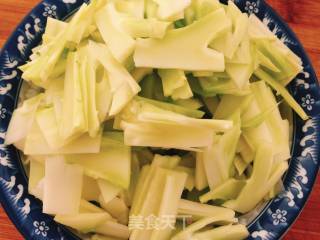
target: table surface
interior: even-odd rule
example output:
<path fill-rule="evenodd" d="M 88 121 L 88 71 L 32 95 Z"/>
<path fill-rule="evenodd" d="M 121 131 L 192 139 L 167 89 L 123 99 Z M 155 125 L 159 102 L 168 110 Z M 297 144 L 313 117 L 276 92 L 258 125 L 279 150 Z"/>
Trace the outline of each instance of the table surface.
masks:
<path fill-rule="evenodd" d="M 320 76 L 320 4 L 320 0 L 267 0 L 289 24 L 301 40 L 311 59 L 316 70 L 318 76 Z M 312 240 L 320 240 L 320 180 L 319 177 L 310 198 L 304 210 L 294 225 L 284 238 L 286 240 L 299 240 L 303 239 Z M 15 27 L 22 19 L 40 0 L 0 0 L 0 49 Z M 10 221 L 0 206 L 0 240 L 19 240 L 23 238 Z"/>

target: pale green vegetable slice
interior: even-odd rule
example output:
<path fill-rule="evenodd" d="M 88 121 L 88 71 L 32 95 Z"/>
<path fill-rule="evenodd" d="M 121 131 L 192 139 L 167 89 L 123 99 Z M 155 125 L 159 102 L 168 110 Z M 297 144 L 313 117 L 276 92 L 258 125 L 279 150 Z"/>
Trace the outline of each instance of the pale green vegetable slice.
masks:
<path fill-rule="evenodd" d="M 170 19 L 173 17 L 174 17 L 182 12 L 191 4 L 191 0 L 172 1 L 168 0 L 153 0 L 154 2 L 158 4 L 157 16 L 161 19 Z"/>
<path fill-rule="evenodd" d="M 200 219 L 206 217 L 221 216 L 228 216 L 229 219 L 233 219 L 235 216 L 235 212 L 232 210 L 227 208 L 221 207 L 205 204 L 203 204 L 196 202 L 181 199 L 179 205 L 178 213 L 182 215 L 190 216 L 188 215 L 190 215 L 197 219 Z"/>
<path fill-rule="evenodd" d="M 245 225 L 238 224 L 236 225 L 229 225 L 223 226 L 210 230 L 202 232 L 197 233 L 193 235 L 192 240 L 241 240 L 246 239 L 249 235 L 249 233 Z"/>
<path fill-rule="evenodd" d="M 245 186 L 246 182 L 242 180 L 230 179 L 225 182 L 209 192 L 199 197 L 201 203 L 205 203 L 211 200 L 228 200 L 237 198 L 237 197 L 244 186 Z"/>
<path fill-rule="evenodd" d="M 244 136 L 245 143 L 249 144 L 250 148 L 254 153 L 257 148 L 258 148 L 259 144 L 263 142 L 267 142 L 271 143 L 273 142 L 271 133 L 265 121 L 255 128 L 253 128 L 243 129 L 243 138 Z M 245 112 L 243 113 L 242 117 L 242 121 L 245 122 L 262 113 L 262 112 L 259 107 L 259 105 L 256 99 L 257 98 L 253 98 Z M 253 159 L 248 155 L 244 153 L 242 156 L 245 160 L 250 160 L 249 162 Z M 245 147 L 244 151 L 248 150 L 248 145 L 247 147 L 243 146 Z M 241 144 L 244 143 L 244 142 L 240 142 Z"/>
<path fill-rule="evenodd" d="M 82 60 L 81 67 L 81 87 L 82 95 L 84 99 L 84 110 L 86 115 L 89 135 L 92 137 L 96 137 L 99 132 L 100 128 L 100 124 L 98 116 L 99 112 L 96 101 L 97 97 L 96 74 L 96 67 L 94 63 L 92 58 L 88 54 L 88 48 L 85 48 L 80 56 L 81 56 Z M 108 91 L 104 94 L 108 97 Z M 107 100 L 104 104 L 108 106 Z"/>
<path fill-rule="evenodd" d="M 47 50 L 41 56 L 37 58 L 33 61 L 22 67 L 23 71 L 22 78 L 27 81 L 30 81 L 37 86 L 44 87 L 48 85 L 49 78 L 53 71 L 56 65 L 68 44 L 71 45 L 77 44 L 81 41 L 83 37 L 85 32 L 89 26 L 92 20 L 92 15 L 99 6 L 100 1 L 94 1 L 89 5 L 83 4 L 69 23 L 68 23 L 66 28 L 51 41 L 54 43 L 49 45 Z"/>
<path fill-rule="evenodd" d="M 128 34 L 122 29 L 122 19 L 124 18 L 116 9 L 114 3 L 109 3 L 97 13 L 96 13 L 95 17 L 95 21 L 103 39 L 108 46 L 110 50 L 113 55 L 118 61 L 122 63 L 126 61 L 131 54 L 133 53 L 135 45 L 135 40 Z"/>
<path fill-rule="evenodd" d="M 229 1 L 226 10 L 228 18 L 232 21 L 232 29 L 231 29 L 223 36 L 211 42 L 210 47 L 211 47 L 218 50 L 219 51 L 223 52 L 226 57 L 230 59 L 232 59 L 235 53 L 246 34 L 247 33 L 248 25 L 248 16 L 244 13 L 242 13 L 238 7 L 231 1 Z"/>
<path fill-rule="evenodd" d="M 230 21 L 226 16 L 224 11 L 221 9 L 210 14 L 191 25 L 184 28 L 171 30 L 167 32 L 166 36 L 162 39 L 138 39 L 136 49 L 134 55 L 134 60 L 137 67 L 148 67 L 164 69 L 176 69 L 196 71 L 224 71 L 225 66 L 224 59 L 222 54 L 208 48 L 207 46 L 209 42 L 230 27 Z M 191 49 L 190 46 L 194 46 Z"/>
<path fill-rule="evenodd" d="M 184 186 L 186 185 L 187 177 L 186 173 L 179 173 L 175 171 L 169 171 L 168 169 L 166 179 L 161 205 L 159 206 L 158 215 L 161 218 L 168 216 L 173 216 L 175 220 L 177 217 L 177 212 L 179 203 L 183 190 Z M 151 239 L 167 239 L 171 234 L 173 230 L 171 226 L 168 226 L 164 229 L 154 229 L 151 235 Z M 170 223 L 173 223 L 172 219 Z M 170 202 L 167 200 L 170 199 Z"/>
<path fill-rule="evenodd" d="M 131 151 L 130 147 L 126 146 L 121 143 L 114 141 L 110 141 L 108 137 L 103 137 L 102 139 L 101 148 L 100 152 L 95 154 L 68 155 L 66 157 L 67 161 L 71 163 L 77 164 L 83 167 L 85 174 L 93 178 L 98 179 L 100 178 L 108 181 L 116 185 L 125 189 L 129 187 L 130 178 L 131 160 Z"/>
<path fill-rule="evenodd" d="M 49 147 L 53 149 L 58 149 L 62 147 L 68 141 L 65 141 L 60 137 L 59 132 L 59 128 L 55 112 L 52 106 L 51 108 L 47 108 L 39 110 L 36 115 L 36 120 L 43 136 L 48 144 Z"/>
<path fill-rule="evenodd" d="M 39 182 L 43 181 L 43 179 L 45 175 L 45 168 L 44 164 L 38 161 L 31 158 L 30 161 L 30 166 L 28 184 L 28 190 L 31 194 L 40 199 L 43 199 L 43 191 L 40 191 L 39 193 L 39 184 L 42 184 Z"/>
<path fill-rule="evenodd" d="M 235 116 L 235 125 L 232 129 L 228 131 L 223 135 L 214 143 L 206 149 L 204 150 L 203 154 L 204 164 L 209 185 L 211 190 L 218 186 L 231 177 L 232 177 L 232 173 L 233 161 L 236 154 L 237 143 L 238 143 L 241 134 L 240 123 L 240 113 L 236 111 Z"/>
<path fill-rule="evenodd" d="M 280 179 L 283 174 L 288 168 L 288 163 L 283 161 L 276 165 L 272 171 L 274 160 L 273 148 L 271 144 L 265 143 L 260 145 L 257 151 L 255 161 L 254 160 L 253 172 L 251 176 L 237 198 L 224 203 L 224 206 L 235 210 L 241 213 L 245 213 L 253 209 L 267 194 L 272 188 Z"/>
<path fill-rule="evenodd" d="M 250 163 L 254 160 L 255 154 L 255 150 L 253 146 L 249 144 L 245 137 L 242 134 L 241 136 L 238 143 L 237 149 L 237 153 L 239 153 L 241 157 L 245 162 L 249 164 Z"/>
<path fill-rule="evenodd" d="M 136 97 L 135 100 L 136 100 L 149 103 L 155 106 L 163 109 L 166 110 L 180 114 L 193 118 L 201 118 L 204 116 L 204 112 L 195 109 L 195 110 L 188 108 L 184 106 L 179 106 L 175 104 L 168 103 L 140 97 Z"/>
<path fill-rule="evenodd" d="M 160 21 L 156 19 L 133 19 L 129 18 L 122 21 L 122 26 L 125 32 L 127 32 L 131 37 L 136 38 L 156 38 L 161 39 L 165 36 L 166 32 L 169 27 L 171 23 L 171 22 L 164 21 Z"/>
<path fill-rule="evenodd" d="M 187 126 L 181 125 L 176 125 L 164 123 L 130 123 L 122 121 L 121 125 L 124 130 L 125 144 L 132 146 L 145 146 L 154 147 L 169 148 L 173 148 L 192 151 L 199 151 L 198 147 L 199 148 L 207 146 L 212 143 L 212 136 L 208 134 L 208 128 L 194 127 Z"/>
<path fill-rule="evenodd" d="M 98 113 L 98 117 L 100 122 L 104 122 L 108 116 L 110 109 L 112 101 L 113 96 L 107 74 L 105 72 L 100 82 L 96 82 L 96 104 Z"/>
<path fill-rule="evenodd" d="M 101 63 L 105 69 L 110 83 L 111 91 L 114 95 L 109 113 L 110 116 L 113 116 L 119 113 L 126 104 L 141 90 L 139 86 L 127 70 L 118 62 L 112 56 L 106 45 L 101 44 L 90 41 L 89 44 L 89 50 L 93 57 Z"/>
<path fill-rule="evenodd" d="M 66 29 L 67 23 L 51 17 L 48 17 L 47 20 L 45 32 L 42 37 L 43 43 L 44 45 L 49 43 L 58 35 Z"/>
<path fill-rule="evenodd" d="M 181 106 L 186 108 L 187 109 L 192 109 L 196 110 L 201 108 L 202 106 L 203 108 L 203 104 L 199 99 L 195 98 L 191 98 L 189 99 L 182 99 L 174 101 L 174 103 Z"/>
<path fill-rule="evenodd" d="M 5 139 L 5 144 L 8 145 L 18 142 L 26 138 L 26 137 L 32 126 L 35 116 L 37 110 L 40 104 L 44 97 L 44 94 L 40 94 L 32 98 L 28 99 L 23 102 L 23 105 L 14 111 L 9 125 L 8 128 Z"/>
<path fill-rule="evenodd" d="M 282 96 L 285 100 L 290 106 L 303 120 L 307 120 L 309 118 L 308 116 L 302 108 L 290 94 L 286 88 L 267 74 L 267 73 L 260 69 L 258 69 L 255 71 L 255 75 L 260 78 L 260 79 L 265 81 L 275 90 L 280 94 L 282 95 Z"/>
<path fill-rule="evenodd" d="M 62 117 L 59 128 L 59 134 L 62 138 L 64 140 L 72 139 L 79 136 L 88 130 L 85 117 L 83 110 L 84 101 L 84 97 L 81 92 L 80 75 L 80 67 L 78 63 L 80 61 L 80 57 L 78 53 L 68 53 L 67 68 L 65 76 L 63 104 Z"/>
<path fill-rule="evenodd" d="M 195 186 L 195 170 L 192 168 L 185 167 L 181 166 L 178 166 L 175 170 L 182 172 L 187 173 L 188 176 L 185 184 L 185 188 L 189 191 L 192 191 Z"/>
<path fill-rule="evenodd" d="M 121 199 L 117 197 L 115 197 L 110 201 L 106 202 L 103 197 L 99 199 L 99 202 L 103 209 L 104 209 L 112 215 L 118 221 L 122 224 L 127 225 L 129 220 L 129 209 L 126 205 L 123 199 Z"/>
<path fill-rule="evenodd" d="M 182 99 L 187 99 L 192 98 L 193 94 L 186 77 L 184 71 L 180 70 L 161 69 L 157 71 L 162 80 L 162 81 L 164 96 L 168 97 L 171 96 L 173 100 Z"/>
<path fill-rule="evenodd" d="M 208 180 L 206 174 L 206 172 L 204 164 L 204 156 L 202 152 L 197 152 L 196 155 L 196 160 L 195 177 L 195 185 L 196 189 L 200 191 L 204 189 L 209 186 L 208 184 Z"/>
<path fill-rule="evenodd" d="M 267 116 L 265 121 L 269 128 L 271 133 L 274 146 L 274 153 L 279 159 L 284 160 L 288 160 L 290 157 L 290 144 L 286 136 L 289 134 L 287 128 L 283 128 L 283 120 L 280 113 L 276 100 L 270 88 L 266 84 L 266 83 L 262 81 L 257 81 L 259 82 L 252 83 L 251 86 L 260 108 L 264 112 L 268 112 L 269 109 L 274 109 Z"/>
<path fill-rule="evenodd" d="M 250 38 L 254 40 L 264 39 L 265 40 L 276 40 L 277 38 L 269 29 L 269 28 L 264 25 L 262 21 L 254 14 L 251 14 L 249 17 L 248 33 Z"/>
<path fill-rule="evenodd" d="M 98 226 L 99 226 L 109 219 L 109 215 L 106 213 L 79 213 L 81 214 L 67 215 L 56 215 L 54 219 L 57 222 L 77 230 L 83 233 L 85 233 L 94 232 Z"/>
<path fill-rule="evenodd" d="M 105 203 L 107 203 L 114 199 L 119 193 L 120 193 L 121 189 L 120 187 L 114 185 L 108 181 L 102 179 L 98 179 L 97 182 L 103 199 Z"/>
<path fill-rule="evenodd" d="M 78 213 L 80 205 L 82 187 L 83 171 L 82 167 L 66 164 L 64 158 L 59 156 L 56 157 L 50 157 L 46 159 L 45 168 L 44 186 L 43 207 L 43 212 L 49 214 L 60 214 L 64 215 L 69 214 L 74 214 Z"/>
<path fill-rule="evenodd" d="M 215 223 L 219 222 L 232 223 L 234 222 L 234 214 L 230 213 L 232 214 L 225 214 L 217 215 L 210 217 L 205 217 L 195 222 L 188 226 L 183 230 L 174 236 L 173 235 L 172 240 L 176 240 L 193 239 L 193 234 L 204 228 L 209 225 Z"/>
<path fill-rule="evenodd" d="M 153 177 L 157 168 L 161 167 L 164 168 L 172 169 L 176 167 L 179 163 L 180 159 L 180 157 L 175 156 L 171 157 L 167 156 L 155 155 L 152 163 L 151 166 L 147 166 L 143 167 L 142 171 L 139 178 L 134 196 L 133 203 L 130 213 L 132 215 L 137 215 L 142 205 L 150 185 L 151 180 Z"/>
<path fill-rule="evenodd" d="M 147 217 L 153 215 L 160 217 L 171 215 L 176 217 L 178 206 L 179 200 L 181 197 L 187 177 L 187 174 L 171 170 L 161 169 L 163 168 L 158 168 L 155 170 L 155 174 L 150 184 L 149 189 L 146 195 L 145 199 L 145 203 L 141 208 L 137 215 Z M 172 230 L 170 226 L 160 230 L 154 229 L 150 230 L 146 229 L 141 230 L 137 229 L 133 229 L 131 239 L 164 239 L 168 238 L 171 234 Z M 168 197 L 172 201 L 168 203 Z M 171 219 L 175 221 L 175 217 Z"/>
<path fill-rule="evenodd" d="M 23 150 L 25 155 L 49 155 L 70 154 L 93 153 L 98 153 L 100 150 L 102 131 L 98 136 L 94 138 L 89 137 L 89 135 L 85 134 L 74 140 L 62 147 L 57 149 L 52 149 L 47 143 L 36 121 L 32 125 L 32 127 L 25 141 L 25 144 Z"/>
<path fill-rule="evenodd" d="M 150 74 L 152 74 L 153 70 L 150 68 L 133 68 L 135 69 L 131 71 L 132 78 L 133 77 L 138 83 L 140 82 L 147 76 Z"/>
<path fill-rule="evenodd" d="M 94 231 L 97 233 L 104 235 L 122 239 L 129 239 L 130 233 L 129 228 L 126 226 L 113 221 L 109 221 L 111 220 L 104 222 L 103 224 L 98 226 Z"/>
<path fill-rule="evenodd" d="M 253 98 L 253 94 L 249 94 L 251 95 L 243 96 L 223 95 L 220 100 L 219 104 L 215 112 L 214 113 L 214 117 L 217 119 L 228 119 L 239 109 L 241 114 L 247 109 L 249 105 Z"/>

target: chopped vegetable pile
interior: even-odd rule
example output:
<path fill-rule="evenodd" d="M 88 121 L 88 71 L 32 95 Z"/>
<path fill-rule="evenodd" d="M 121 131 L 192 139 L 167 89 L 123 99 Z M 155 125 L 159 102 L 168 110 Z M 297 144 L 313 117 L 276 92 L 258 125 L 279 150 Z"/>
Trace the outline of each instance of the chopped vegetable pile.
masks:
<path fill-rule="evenodd" d="M 71 228 L 84 239 L 101 240 L 119 239 L 142 240 L 210 240 L 245 239 L 249 234 L 245 226 L 239 223 L 238 216 L 249 213 L 263 202 L 276 196 L 282 189 L 281 178 L 287 169 L 290 156 L 290 114 L 284 114 L 287 103 L 304 121 L 309 117 L 285 88 L 302 69 L 302 61 L 288 48 L 254 15 L 246 16 L 231 0 L 226 6 L 214 0 L 92 0 L 90 4 L 83 4 L 71 19 L 65 22 L 49 18 L 41 45 L 33 49 L 29 62 L 20 67 L 26 88 L 33 90 L 34 96 L 24 99 L 19 108 L 14 111 L 6 137 L 6 144 L 13 144 L 25 154 L 29 176 L 29 192 L 43 201 L 43 212 L 54 216 L 55 221 Z"/>

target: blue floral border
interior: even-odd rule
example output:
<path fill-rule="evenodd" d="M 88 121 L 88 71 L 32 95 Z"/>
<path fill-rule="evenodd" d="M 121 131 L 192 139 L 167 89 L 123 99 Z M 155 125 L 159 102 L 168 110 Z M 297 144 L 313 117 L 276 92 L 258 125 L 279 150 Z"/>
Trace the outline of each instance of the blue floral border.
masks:
<path fill-rule="evenodd" d="M 11 219 L 26 239 L 41 240 L 48 239 L 52 240 L 77 239 L 73 234 L 53 221 L 52 217 L 43 214 L 41 202 L 27 193 L 27 179 L 22 168 L 19 154 L 13 146 L 4 146 L 4 137 L 13 111 L 17 103 L 21 81 L 21 74 L 17 68 L 26 61 L 32 50 L 40 41 L 48 16 L 63 19 L 78 8 L 85 0 L 45 0 L 30 12 L 11 36 L 0 54 L 0 201 Z M 235 0 L 234 2 L 245 12 L 250 14 L 254 13 L 289 47 L 303 60 L 304 69 L 289 87 L 295 98 L 312 118 L 304 123 L 298 116 L 294 116 L 295 124 L 294 142 L 289 170 L 284 179 L 285 191 L 275 199 L 270 201 L 258 217 L 249 224 L 250 235 L 249 239 L 267 240 L 278 239 L 288 230 L 301 211 L 311 191 L 319 169 L 320 131 L 320 91 L 317 79 L 311 64 L 301 44 L 295 35 L 279 16 L 262 0 Z"/>

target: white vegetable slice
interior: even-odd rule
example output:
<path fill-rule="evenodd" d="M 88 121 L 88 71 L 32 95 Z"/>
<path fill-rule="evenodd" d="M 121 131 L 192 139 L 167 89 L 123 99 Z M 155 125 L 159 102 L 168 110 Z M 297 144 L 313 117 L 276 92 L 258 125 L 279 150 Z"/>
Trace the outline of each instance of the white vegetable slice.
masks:
<path fill-rule="evenodd" d="M 249 235 L 249 233 L 245 225 L 238 224 L 236 225 L 231 225 L 223 226 L 210 230 L 202 232 L 197 233 L 193 235 L 192 239 L 195 240 L 222 239 L 227 240 L 231 240 L 240 239 L 238 240 L 246 239 Z"/>
<path fill-rule="evenodd" d="M 131 163 L 131 151 L 130 147 L 123 145 L 123 143 L 116 142 L 108 139 L 108 137 L 102 137 L 101 151 L 99 153 L 93 154 L 68 155 L 66 158 L 68 162 L 80 165 L 84 168 L 85 174 L 93 178 L 98 179 L 100 178 L 108 181 L 122 188 L 127 189 L 129 186 L 130 181 Z"/>
<path fill-rule="evenodd" d="M 192 237 L 195 232 L 197 232 L 202 229 L 208 225 L 219 222 L 229 223 L 233 223 L 234 222 L 234 218 L 232 215 L 234 214 L 220 214 L 222 215 L 218 215 L 210 217 L 206 217 L 201 219 L 194 223 L 190 225 L 180 232 L 172 237 L 172 240 L 176 240 L 193 239 L 193 237 Z"/>
<path fill-rule="evenodd" d="M 128 34 L 122 30 L 121 22 L 124 17 L 116 10 L 114 3 L 109 3 L 97 13 L 96 13 L 95 17 L 95 21 L 97 25 L 103 39 L 110 49 L 113 55 L 118 61 L 122 63 L 133 53 L 135 45 L 134 39 Z"/>
<path fill-rule="evenodd" d="M 10 122 L 6 135 L 5 140 L 5 144 L 8 145 L 18 142 L 26 138 L 26 137 L 32 126 L 35 116 L 37 110 L 40 104 L 44 97 L 44 94 L 40 94 L 30 99 L 24 101 L 22 106 L 14 111 L 13 115 Z"/>
<path fill-rule="evenodd" d="M 169 19 L 176 16 L 177 15 L 182 12 L 191 4 L 191 0 L 181 0 L 177 1 L 165 0 L 152 0 L 159 5 L 158 6 L 157 16 L 161 19 Z"/>
<path fill-rule="evenodd" d="M 43 197 L 43 191 L 39 192 L 39 184 L 44 184 L 40 182 L 44 180 L 43 179 L 45 175 L 45 168 L 44 164 L 38 161 L 31 158 L 30 161 L 30 167 L 28 185 L 28 191 L 33 195 L 40 199 L 44 198 Z"/>
<path fill-rule="evenodd" d="M 187 200 L 181 199 L 179 205 L 178 213 L 182 215 L 190 216 L 188 215 L 190 215 L 197 219 L 200 219 L 205 217 L 209 217 L 222 215 L 225 216 L 229 216 L 230 219 L 233 219 L 235 216 L 235 212 L 232 210 L 227 208 L 210 205 L 206 204 L 202 204 L 200 203 Z"/>
<path fill-rule="evenodd" d="M 148 67 L 164 69 L 176 69 L 196 71 L 224 71 L 225 67 L 223 54 L 219 53 L 214 50 L 208 48 L 209 41 L 217 37 L 227 29 L 230 28 L 230 20 L 227 18 L 223 9 L 219 9 L 203 18 L 191 25 L 184 28 L 172 30 L 168 31 L 163 39 L 141 39 L 137 40 L 137 44 L 134 56 L 134 60 L 137 67 Z"/>
<path fill-rule="evenodd" d="M 100 150 L 102 131 L 98 136 L 94 138 L 89 137 L 87 133 L 74 140 L 68 144 L 60 148 L 56 149 L 52 149 L 47 143 L 37 123 L 38 122 L 34 122 L 30 131 L 26 139 L 25 144 L 23 150 L 25 155 L 49 155 L 70 154 L 93 153 L 98 153 Z"/>
<path fill-rule="evenodd" d="M 111 92 L 114 93 L 112 103 L 109 114 L 111 117 L 119 113 L 125 105 L 129 103 L 132 98 L 141 90 L 137 83 L 126 69 L 115 59 L 113 57 L 108 49 L 106 45 L 97 43 L 90 41 L 89 44 L 89 50 L 94 59 L 98 60 L 102 64 L 106 71 L 110 84 L 111 88 Z"/>
<path fill-rule="evenodd" d="M 129 239 L 130 233 L 129 228 L 125 225 L 120 224 L 112 221 L 107 221 L 100 225 L 95 229 L 96 234 L 97 233 L 102 234 L 108 236 L 110 236 L 122 239 Z"/>
<path fill-rule="evenodd" d="M 97 227 L 99 226 L 109 219 L 109 215 L 106 213 L 79 213 L 81 214 L 67 215 L 56 215 L 54 219 L 57 222 L 77 230 L 83 233 L 87 233 L 96 231 Z"/>
<path fill-rule="evenodd" d="M 122 224 L 127 225 L 129 220 L 129 209 L 126 205 L 123 199 L 121 199 L 117 197 L 114 198 L 110 201 L 106 202 L 102 196 L 101 196 L 99 200 L 99 202 L 102 208 L 106 210 L 109 213 Z"/>
<path fill-rule="evenodd" d="M 69 214 L 74 214 L 78 213 L 80 204 L 82 187 L 83 173 L 83 169 L 78 166 L 66 164 L 63 157 L 58 156 L 56 157 L 47 157 L 45 165 L 44 192 L 43 201 L 43 212 L 49 214 L 60 214 L 64 215 Z"/>

